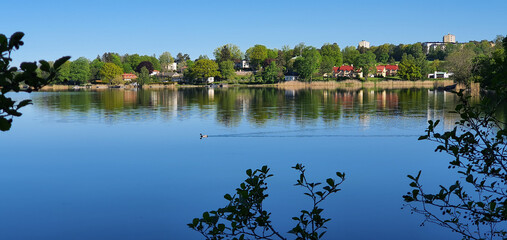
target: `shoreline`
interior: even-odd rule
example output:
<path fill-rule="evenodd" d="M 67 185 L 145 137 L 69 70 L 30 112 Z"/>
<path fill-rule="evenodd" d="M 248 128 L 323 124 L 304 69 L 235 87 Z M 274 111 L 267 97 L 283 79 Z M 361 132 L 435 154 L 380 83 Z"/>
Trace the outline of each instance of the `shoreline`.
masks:
<path fill-rule="evenodd" d="M 408 81 L 392 81 L 364 82 L 357 80 L 347 80 L 343 81 L 321 81 L 305 82 L 295 81 L 270 84 L 235 84 L 219 83 L 212 86 L 219 86 L 219 88 L 240 87 L 270 87 L 287 90 L 317 89 L 335 89 L 346 90 L 375 89 L 398 89 L 421 88 L 429 89 L 449 86 L 454 84 L 454 80 L 430 80 Z M 59 85 L 49 85 L 42 88 L 41 91 L 58 91 L 79 90 L 83 89 L 88 90 L 125 89 L 136 89 L 136 86 L 129 85 L 117 87 L 113 87 L 103 84 L 94 84 L 87 86 Z M 167 89 L 190 88 L 203 88 L 210 87 L 210 85 L 202 85 L 154 84 L 150 84 L 142 86 L 142 89 Z M 464 86 L 458 85 L 456 89 L 464 89 Z"/>

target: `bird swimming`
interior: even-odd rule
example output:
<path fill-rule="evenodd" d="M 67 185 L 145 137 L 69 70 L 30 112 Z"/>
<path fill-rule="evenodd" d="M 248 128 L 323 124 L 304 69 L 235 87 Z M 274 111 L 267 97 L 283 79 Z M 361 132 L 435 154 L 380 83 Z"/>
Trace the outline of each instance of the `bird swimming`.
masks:
<path fill-rule="evenodd" d="M 203 135 L 201 132 L 200 135 L 200 139 L 207 138 L 208 138 L 208 135 Z"/>

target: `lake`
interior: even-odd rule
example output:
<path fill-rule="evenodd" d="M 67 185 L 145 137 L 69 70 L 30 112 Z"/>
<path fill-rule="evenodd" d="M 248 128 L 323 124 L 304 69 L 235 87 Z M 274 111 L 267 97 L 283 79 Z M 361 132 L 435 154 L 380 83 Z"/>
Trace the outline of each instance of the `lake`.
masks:
<path fill-rule="evenodd" d="M 403 194 L 410 190 L 407 174 L 415 174 L 422 169 L 422 181 L 428 191 L 452 183 L 456 175 L 447 168 L 450 155 L 433 152 L 437 144 L 427 141 L 418 141 L 430 119 L 441 119 L 440 130 L 451 129 L 458 116 L 448 112 L 454 109 L 457 99 L 453 94 L 422 89 L 382 90 L 328 90 L 260 88 L 181 88 L 177 90 L 120 90 L 49 92 L 11 94 L 17 99 L 32 98 L 35 104 L 22 109 L 23 116 L 15 120 L 11 131 L 0 134 L 1 153 L 0 162 L 0 239 L 201 239 L 201 235 L 185 226 L 195 217 L 201 216 L 202 212 L 225 206 L 224 194 L 233 192 L 246 177 L 244 170 L 268 165 L 274 175 L 270 180 L 265 208 L 272 213 L 272 220 L 279 232 L 286 232 L 296 225 L 290 217 L 299 216 L 299 210 L 311 208 L 311 200 L 294 184 L 299 175 L 291 167 L 298 163 L 305 164 L 309 180 L 324 181 L 338 171 L 345 172 L 348 178 L 341 186 L 342 190 L 325 201 L 323 215 L 332 219 L 328 224 L 327 239 L 460 239 L 459 235 L 431 224 L 420 227 L 423 217 L 403 208 Z M 199 133 L 210 135 L 207 139 L 199 139 Z"/>

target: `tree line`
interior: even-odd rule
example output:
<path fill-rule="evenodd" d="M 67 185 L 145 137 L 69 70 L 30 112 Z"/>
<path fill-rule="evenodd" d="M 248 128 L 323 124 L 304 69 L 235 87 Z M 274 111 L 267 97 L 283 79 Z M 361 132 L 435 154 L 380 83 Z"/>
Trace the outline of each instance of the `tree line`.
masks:
<path fill-rule="evenodd" d="M 481 81 L 487 73 L 487 65 L 501 54 L 503 36 L 499 36 L 492 42 L 486 41 L 455 44 L 448 44 L 429 49 L 425 49 L 421 43 L 393 45 L 388 43 L 368 48 L 349 46 L 342 49 L 335 43 L 326 43 L 319 48 L 301 43 L 293 47 L 284 46 L 280 49 L 275 48 L 271 49 L 263 45 L 257 44 L 243 52 L 237 45 L 227 44 L 216 48 L 213 52 L 214 60 L 203 54 L 192 60 L 188 54 L 178 53 L 175 59 L 168 51 L 158 55 L 123 54 L 107 52 L 92 60 L 82 57 L 65 63 L 58 72 L 55 84 L 83 84 L 99 80 L 106 83 L 119 84 L 123 82 L 120 74 L 127 73 L 135 73 L 141 85 L 157 79 L 148 76 L 155 70 L 165 73 L 172 72 L 180 72 L 189 83 L 200 83 L 211 77 L 219 80 L 240 81 L 251 83 L 276 83 L 288 75 L 294 75 L 304 81 L 333 79 L 333 67 L 338 67 L 344 65 L 352 65 L 358 71 L 362 71 L 366 81 L 369 76 L 376 74 L 375 65 L 397 64 L 399 68 L 396 79 L 411 80 L 426 79 L 429 73 L 437 71 L 448 71 L 454 73 L 454 78 L 460 82 Z M 149 74 L 140 72 L 144 66 Z M 162 75 L 165 80 L 170 80 L 169 75 Z M 246 73 L 238 74 L 238 70 L 246 70 Z M 246 61 L 249 66 L 243 66 L 241 61 Z"/>

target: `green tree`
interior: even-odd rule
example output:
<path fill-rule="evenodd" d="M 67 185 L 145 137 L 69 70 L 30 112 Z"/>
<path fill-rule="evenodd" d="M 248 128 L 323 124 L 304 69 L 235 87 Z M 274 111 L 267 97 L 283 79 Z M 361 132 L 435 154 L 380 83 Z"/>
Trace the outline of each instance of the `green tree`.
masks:
<path fill-rule="evenodd" d="M 10 92 L 17 92 L 24 91 L 29 92 L 38 90 L 55 80 L 59 70 L 62 65 L 67 62 L 70 57 L 63 57 L 55 61 L 52 67 L 46 60 L 40 60 L 38 67 L 36 62 L 22 62 L 19 68 L 10 66 L 12 59 L 11 54 L 14 50 L 18 50 L 24 43 L 22 40 L 24 33 L 20 32 L 16 32 L 8 39 L 4 34 L 0 34 L 0 131 L 7 131 L 11 129 L 12 123 L 14 117 L 19 117 L 23 114 L 19 110 L 27 105 L 31 104 L 31 100 L 27 99 L 18 102 L 5 95 Z M 25 84 L 30 87 L 25 90 L 20 88 L 20 84 Z M 36 73 L 40 70 L 40 74 Z"/>
<path fill-rule="evenodd" d="M 275 62 L 271 62 L 269 66 L 263 71 L 262 76 L 264 82 L 269 83 L 273 83 L 277 81 L 280 70 L 277 66 Z"/>
<path fill-rule="evenodd" d="M 321 47 L 320 52 L 322 59 L 320 70 L 321 74 L 327 73 L 331 73 L 334 66 L 340 66 L 343 64 L 343 60 L 342 53 L 339 47 L 336 43 L 332 44 L 326 43 Z"/>
<path fill-rule="evenodd" d="M 357 67 L 362 69 L 363 76 L 367 82 L 368 76 L 372 73 L 376 73 L 376 62 L 375 58 L 376 58 L 375 54 L 370 51 L 365 52 L 367 53 L 361 54 L 356 58 L 354 65 Z"/>
<path fill-rule="evenodd" d="M 120 67 L 113 63 L 105 63 L 99 72 L 102 80 L 105 82 L 110 84 L 115 77 L 120 76 L 123 74 L 123 70 Z"/>
<path fill-rule="evenodd" d="M 102 57 L 102 61 L 105 63 L 113 63 L 122 69 L 123 72 L 123 65 L 121 61 L 121 57 L 117 53 L 113 53 L 107 52 L 109 53 L 104 53 Z"/>
<path fill-rule="evenodd" d="M 482 88 L 500 88 L 500 86 L 507 86 L 507 38 L 502 38 L 503 43 L 496 43 L 503 45 L 504 48 L 497 48 L 492 52 L 491 56 L 481 55 L 478 56 L 473 59 L 473 65 L 474 67 L 472 73 L 475 79 L 480 83 Z"/>
<path fill-rule="evenodd" d="M 69 80 L 70 80 L 71 76 L 70 69 L 71 71 L 71 63 L 70 61 L 66 61 L 59 69 L 57 74 L 56 83 L 63 83 Z"/>
<path fill-rule="evenodd" d="M 278 50 L 276 49 L 268 49 L 267 52 L 267 59 L 276 59 L 278 56 Z"/>
<path fill-rule="evenodd" d="M 236 60 L 240 60 L 243 59 L 243 54 L 238 46 L 233 44 L 226 44 L 215 49 L 213 53 L 216 61 L 218 62 L 232 60 L 232 61 Z"/>
<path fill-rule="evenodd" d="M 219 68 L 217 63 L 211 60 L 207 59 L 201 59 L 197 61 L 196 61 L 194 65 L 191 69 L 193 78 L 199 80 L 205 81 L 210 77 L 215 77 L 220 76 Z"/>
<path fill-rule="evenodd" d="M 100 68 L 101 70 L 104 64 L 100 59 L 98 56 L 97 58 L 93 60 L 90 64 L 90 80 L 95 80 L 100 79 Z"/>
<path fill-rule="evenodd" d="M 360 54 L 358 50 L 354 47 L 353 46 L 349 46 L 345 48 L 344 48 L 342 52 L 343 59 L 343 63 L 349 65 L 354 64 L 354 63 L 356 59 Z"/>
<path fill-rule="evenodd" d="M 150 74 L 148 69 L 147 68 L 143 66 L 141 69 L 137 79 L 138 86 L 141 87 L 144 85 L 149 84 L 151 79 L 150 78 Z"/>
<path fill-rule="evenodd" d="M 421 72 L 420 68 L 416 65 L 416 62 L 413 56 L 405 54 L 402 58 L 402 60 L 399 65 L 398 75 L 403 79 L 408 80 L 416 80 L 421 78 Z"/>
<path fill-rule="evenodd" d="M 335 61 L 332 57 L 328 56 L 322 56 L 322 61 L 320 67 L 320 72 L 321 74 L 330 73 L 332 72 L 333 68 L 335 65 Z"/>
<path fill-rule="evenodd" d="M 324 57 L 328 57 L 332 59 L 333 61 L 333 65 L 336 66 L 341 66 L 343 63 L 343 58 L 342 53 L 338 44 L 334 43 L 332 44 L 326 43 L 321 47 L 320 52 L 321 55 L 324 59 Z"/>
<path fill-rule="evenodd" d="M 89 60 L 83 57 L 81 57 L 71 63 L 70 68 L 70 79 L 77 82 L 78 84 L 82 84 L 87 82 L 90 77 L 90 65 Z"/>
<path fill-rule="evenodd" d="M 219 63 L 219 68 L 221 76 L 225 79 L 228 80 L 234 79 L 235 75 L 236 76 L 234 68 L 234 62 L 233 62 L 229 60 L 227 61 L 223 61 Z"/>
<path fill-rule="evenodd" d="M 126 63 L 130 65 L 130 69 L 131 69 L 135 70 L 138 65 L 142 62 L 141 57 L 137 54 L 130 55 L 126 54 L 124 57 L 124 63 Z"/>
<path fill-rule="evenodd" d="M 195 218 L 188 225 L 190 228 L 200 233 L 207 239 L 280 239 L 285 240 L 286 239 L 280 232 L 276 230 L 270 219 L 271 214 L 265 209 L 263 204 L 268 195 L 266 194 L 267 186 L 267 179 L 274 176 L 268 172 L 270 170 L 266 165 L 260 169 L 254 170 L 248 169 L 246 173 L 248 177 L 236 190 L 235 194 L 225 194 L 224 198 L 228 201 L 228 205 L 215 211 L 205 212 L 202 214 L 202 218 Z M 296 222 L 296 226 L 288 233 L 295 235 L 297 239 L 303 239 L 314 240 L 321 239 L 326 232 L 325 223 L 331 220 L 322 216 L 323 209 L 319 205 L 331 195 L 340 191 L 339 187 L 345 180 L 345 173 L 336 172 L 338 179 L 328 178 L 324 187 L 317 187 L 323 183 L 315 182 L 310 182 L 307 180 L 306 171 L 303 165 L 298 164 L 292 168 L 299 172 L 299 178 L 296 182 L 295 186 L 299 186 L 306 190 L 304 194 L 310 198 L 313 204 L 312 208 L 308 210 L 302 210 L 300 215 L 292 218 Z"/>
<path fill-rule="evenodd" d="M 303 56 L 301 57 L 296 58 L 295 62 L 294 63 L 294 68 L 299 75 L 299 77 L 305 80 L 309 80 L 311 82 L 313 78 L 313 76 L 320 68 L 321 60 L 322 60 L 321 56 L 319 52 L 316 48 L 312 47 L 306 47 L 303 51 Z"/>
<path fill-rule="evenodd" d="M 114 85 L 118 86 L 119 85 L 123 85 L 125 83 L 122 77 L 123 76 L 117 75 L 119 76 L 115 76 L 111 81 L 111 84 Z"/>
<path fill-rule="evenodd" d="M 190 56 L 187 54 L 182 54 L 181 52 L 179 53 L 178 53 L 175 61 L 178 63 L 182 63 L 187 61 L 190 60 Z"/>
<path fill-rule="evenodd" d="M 378 46 L 373 52 L 375 53 L 377 62 L 379 62 L 385 64 L 387 63 L 390 57 L 390 52 L 394 49 L 394 45 L 390 44 L 385 44 Z"/>
<path fill-rule="evenodd" d="M 174 63 L 174 58 L 172 56 L 169 52 L 164 52 L 159 56 L 159 60 L 161 67 L 161 68 L 164 72 L 168 67 L 168 65 Z"/>
<path fill-rule="evenodd" d="M 130 64 L 128 63 L 123 63 L 123 69 L 125 73 L 133 73 L 134 71 Z"/>
<path fill-rule="evenodd" d="M 453 77 L 457 82 L 464 83 L 470 83 L 472 75 L 473 63 L 473 58 L 475 57 L 475 53 L 469 49 L 462 49 L 455 51 L 450 54 L 446 57 L 446 66 L 448 67 L 449 71 L 453 73 Z"/>
<path fill-rule="evenodd" d="M 255 45 L 254 47 L 250 48 L 246 51 L 246 56 L 247 58 L 250 62 L 250 66 L 254 69 L 258 70 L 263 62 L 267 59 L 268 55 L 268 51 L 265 45 Z"/>

